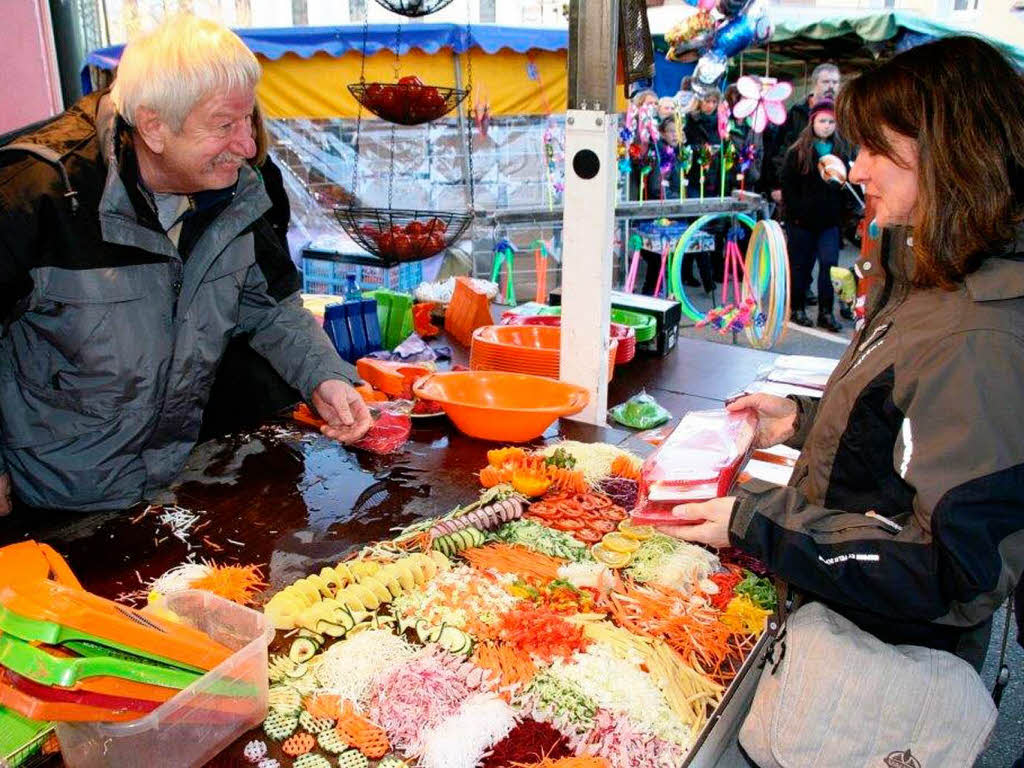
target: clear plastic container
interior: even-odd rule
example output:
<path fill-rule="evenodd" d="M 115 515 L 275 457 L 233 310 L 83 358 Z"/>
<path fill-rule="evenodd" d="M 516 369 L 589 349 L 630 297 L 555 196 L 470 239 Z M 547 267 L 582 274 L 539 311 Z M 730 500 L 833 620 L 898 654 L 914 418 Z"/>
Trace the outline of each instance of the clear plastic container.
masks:
<path fill-rule="evenodd" d="M 167 607 L 191 626 L 203 631 L 235 651 L 229 658 L 147 715 L 136 720 L 120 723 L 57 723 L 56 731 L 67 768 L 188 768 L 205 764 L 246 731 L 262 722 L 267 712 L 267 648 L 275 633 L 263 614 L 236 604 L 204 591 L 188 590 L 167 595 Z"/>

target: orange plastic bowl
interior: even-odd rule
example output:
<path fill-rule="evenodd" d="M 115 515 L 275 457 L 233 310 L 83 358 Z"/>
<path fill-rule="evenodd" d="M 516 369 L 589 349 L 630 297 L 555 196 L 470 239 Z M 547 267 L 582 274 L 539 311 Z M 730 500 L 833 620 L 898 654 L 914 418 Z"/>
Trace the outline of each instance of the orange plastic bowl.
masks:
<path fill-rule="evenodd" d="M 544 377 L 522 374 L 492 371 L 464 371 L 433 374 L 417 381 L 412 390 L 418 397 L 438 402 L 460 431 L 472 437 L 498 442 L 524 442 L 537 438 L 558 418 L 580 412 L 588 403 L 589 395 L 586 390 L 575 385 Z"/>

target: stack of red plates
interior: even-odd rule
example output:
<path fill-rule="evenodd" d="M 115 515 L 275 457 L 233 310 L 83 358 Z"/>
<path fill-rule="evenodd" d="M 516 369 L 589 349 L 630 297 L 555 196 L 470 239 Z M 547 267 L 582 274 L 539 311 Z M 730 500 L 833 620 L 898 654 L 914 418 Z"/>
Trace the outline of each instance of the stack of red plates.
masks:
<path fill-rule="evenodd" d="M 560 374 L 560 328 L 540 325 L 525 326 L 485 326 L 475 330 L 472 337 L 470 367 L 474 370 L 494 370 L 537 375 L 558 379 Z M 615 362 L 618 352 L 618 340 L 612 338 L 609 349 L 609 380 L 613 375 Z"/>
<path fill-rule="evenodd" d="M 612 339 L 617 340 L 618 346 L 615 364 L 620 365 L 628 363 L 635 357 L 636 351 L 636 339 L 635 330 L 633 327 L 616 323 L 611 323 L 611 329 L 610 334 Z"/>

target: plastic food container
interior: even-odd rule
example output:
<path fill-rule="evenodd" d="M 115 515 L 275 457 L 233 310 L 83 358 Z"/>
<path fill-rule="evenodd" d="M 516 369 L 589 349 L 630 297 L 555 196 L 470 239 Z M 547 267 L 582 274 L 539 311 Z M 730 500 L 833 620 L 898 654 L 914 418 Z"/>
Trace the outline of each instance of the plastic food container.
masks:
<path fill-rule="evenodd" d="M 235 651 L 230 657 L 147 715 L 136 720 L 118 723 L 58 723 L 55 728 L 67 768 L 186 768 L 205 764 L 246 731 L 262 722 L 267 712 L 267 648 L 275 633 L 263 614 L 202 591 L 189 590 L 167 595 L 166 607 L 191 626 L 204 632 Z"/>

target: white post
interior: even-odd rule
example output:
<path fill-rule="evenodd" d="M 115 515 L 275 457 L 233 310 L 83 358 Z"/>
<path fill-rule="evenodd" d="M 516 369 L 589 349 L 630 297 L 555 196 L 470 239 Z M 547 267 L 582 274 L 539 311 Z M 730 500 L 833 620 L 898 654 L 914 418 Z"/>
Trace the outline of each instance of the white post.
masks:
<path fill-rule="evenodd" d="M 618 44 L 618 0 L 572 0 L 570 6 L 569 105 L 566 120 L 564 209 L 563 226 L 561 351 L 560 378 L 586 388 L 591 394 L 589 405 L 574 418 L 589 424 L 606 424 L 613 233 L 616 185 L 615 144 L 618 130 L 615 109 L 615 72 Z"/>
<path fill-rule="evenodd" d="M 606 424 L 611 280 L 616 178 L 615 172 L 616 116 L 607 114 L 602 110 L 571 110 L 567 113 L 565 150 L 566 164 L 563 225 L 561 352 L 561 379 L 586 388 L 591 393 L 590 403 L 575 419 L 597 425 Z"/>

